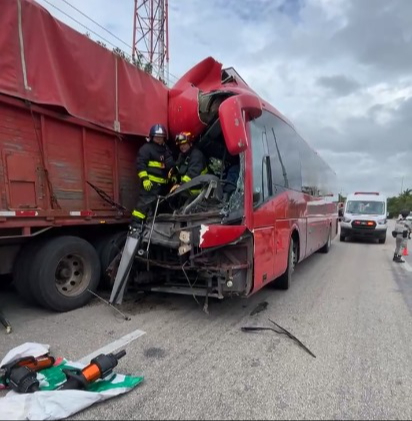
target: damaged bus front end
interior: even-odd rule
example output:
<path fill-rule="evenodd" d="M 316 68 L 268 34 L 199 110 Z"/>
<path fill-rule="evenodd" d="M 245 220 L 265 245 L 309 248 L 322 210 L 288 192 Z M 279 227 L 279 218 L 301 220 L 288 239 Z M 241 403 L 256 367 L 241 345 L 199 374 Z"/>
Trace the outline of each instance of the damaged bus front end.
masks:
<path fill-rule="evenodd" d="M 252 195 L 251 180 L 248 174 L 248 142 L 245 123 L 249 118 L 255 118 L 261 114 L 262 108 L 259 98 L 232 69 L 222 71 L 221 64 L 208 57 L 192 69 L 178 81 L 169 94 L 169 134 L 171 139 L 181 131 L 189 131 L 196 137 L 196 146 L 202 150 L 208 160 L 209 173 L 195 178 L 184 184 L 167 196 L 160 199 L 153 214 L 148 217 L 129 277 L 129 282 L 139 289 L 220 298 L 228 296 L 246 296 L 253 290 L 253 236 L 250 229 Z M 196 195 L 190 193 L 195 189 Z"/>

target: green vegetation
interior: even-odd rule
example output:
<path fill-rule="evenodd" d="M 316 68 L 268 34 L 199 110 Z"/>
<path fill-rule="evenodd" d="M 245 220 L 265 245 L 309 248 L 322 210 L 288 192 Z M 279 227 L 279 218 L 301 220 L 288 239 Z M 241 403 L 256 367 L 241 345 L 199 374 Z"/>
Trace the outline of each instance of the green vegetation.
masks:
<path fill-rule="evenodd" d="M 402 210 L 406 209 L 407 210 L 412 211 L 412 189 L 407 189 L 397 196 L 392 197 L 388 198 L 388 210 L 390 218 L 397 218 Z"/>

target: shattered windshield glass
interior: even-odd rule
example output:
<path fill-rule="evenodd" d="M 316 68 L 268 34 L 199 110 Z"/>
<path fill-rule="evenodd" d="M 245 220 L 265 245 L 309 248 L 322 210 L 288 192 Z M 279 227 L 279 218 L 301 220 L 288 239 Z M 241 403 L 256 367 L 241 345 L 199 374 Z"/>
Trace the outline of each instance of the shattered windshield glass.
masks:
<path fill-rule="evenodd" d="M 245 162 L 244 157 L 244 153 L 239 154 L 239 165 L 237 166 L 238 174 L 235 191 L 231 194 L 228 200 L 224 209 L 227 214 L 233 214 L 243 216 L 244 212 L 244 189 L 245 183 L 244 176 L 245 172 L 244 163 Z"/>

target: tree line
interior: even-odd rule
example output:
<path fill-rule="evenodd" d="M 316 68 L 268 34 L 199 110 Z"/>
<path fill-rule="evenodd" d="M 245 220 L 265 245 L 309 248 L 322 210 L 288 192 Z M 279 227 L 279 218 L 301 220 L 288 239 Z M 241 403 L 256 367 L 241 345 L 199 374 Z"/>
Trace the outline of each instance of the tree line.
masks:
<path fill-rule="evenodd" d="M 412 189 L 407 189 L 397 196 L 389 197 L 388 200 L 388 207 L 389 217 L 393 218 L 397 218 L 402 210 L 407 210 L 412 211 Z"/>

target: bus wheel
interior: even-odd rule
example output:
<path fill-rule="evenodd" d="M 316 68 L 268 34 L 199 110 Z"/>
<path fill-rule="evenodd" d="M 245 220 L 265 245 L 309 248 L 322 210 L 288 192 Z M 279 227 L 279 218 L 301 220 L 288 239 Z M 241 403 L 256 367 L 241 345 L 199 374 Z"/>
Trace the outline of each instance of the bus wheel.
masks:
<path fill-rule="evenodd" d="M 329 252 L 331 245 L 331 227 L 330 227 L 327 241 L 326 243 L 320 250 L 321 253 L 325 253 L 325 254 Z"/>
<path fill-rule="evenodd" d="M 70 311 L 83 306 L 89 302 L 93 297 L 89 291 L 96 292 L 100 278 L 100 260 L 93 246 L 82 238 L 71 236 L 61 236 L 49 240 L 38 250 L 33 263 L 30 278 L 31 289 L 36 299 L 42 306 L 58 312 Z"/>
<path fill-rule="evenodd" d="M 279 277 L 275 282 L 276 288 L 282 290 L 287 290 L 290 288 L 292 277 L 295 267 L 297 263 L 298 256 L 297 255 L 297 244 L 293 238 L 291 238 L 289 249 L 288 259 L 288 263 L 287 268 L 284 274 Z"/>

